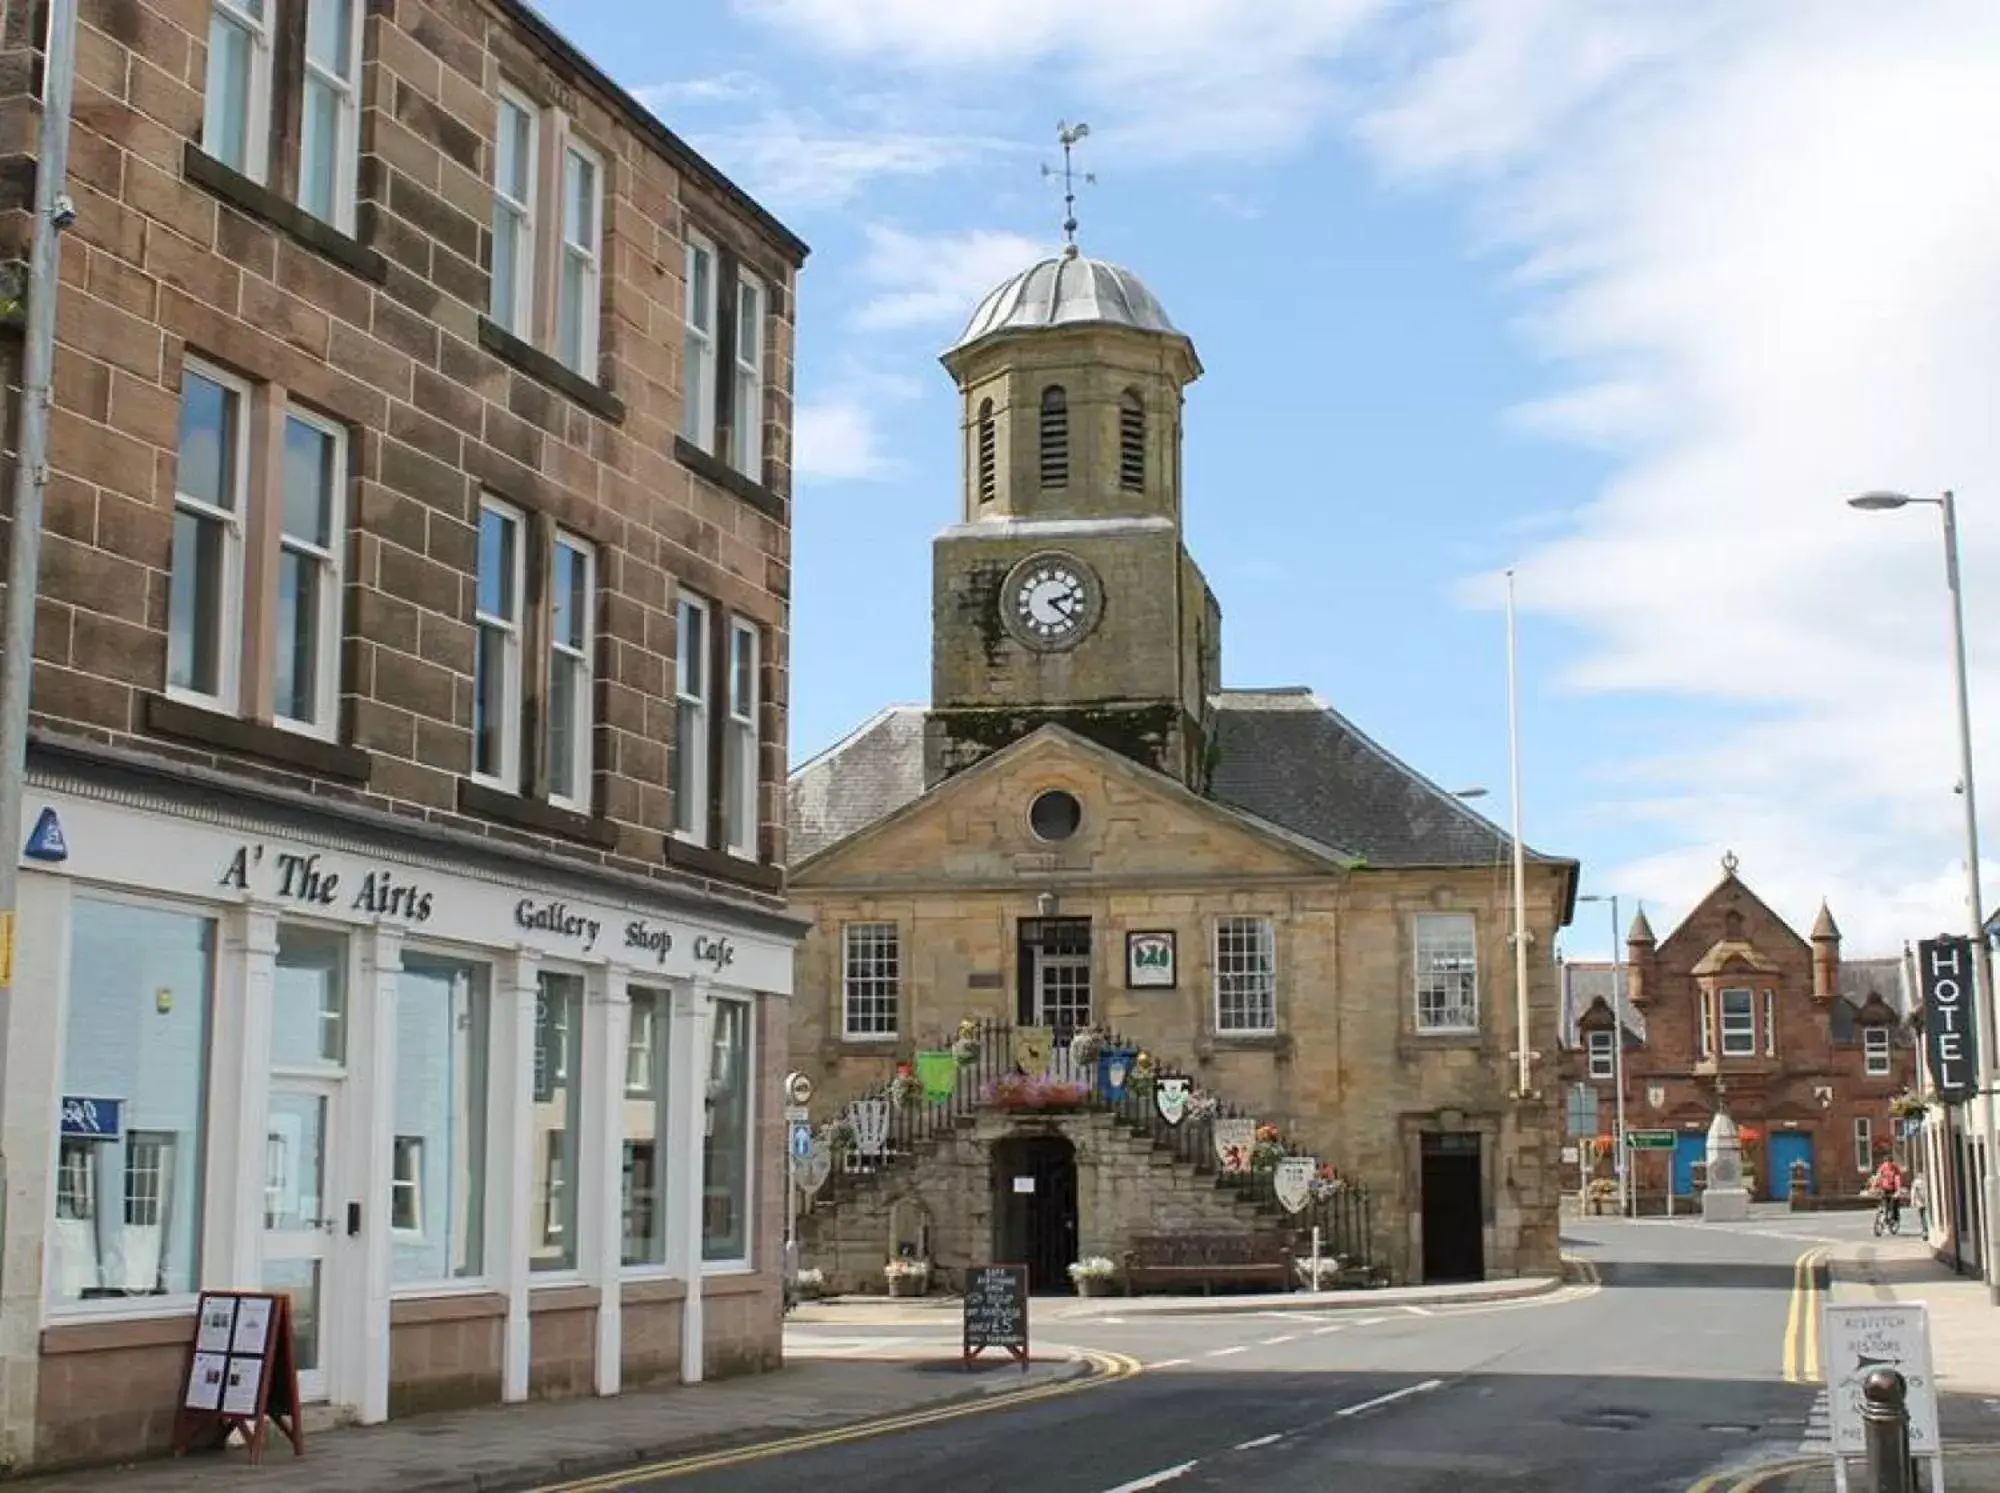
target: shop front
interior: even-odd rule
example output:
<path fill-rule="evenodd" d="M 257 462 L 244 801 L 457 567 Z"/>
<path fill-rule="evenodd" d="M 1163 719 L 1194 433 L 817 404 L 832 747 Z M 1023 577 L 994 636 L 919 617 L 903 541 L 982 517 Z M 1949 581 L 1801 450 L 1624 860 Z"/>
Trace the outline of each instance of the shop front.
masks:
<path fill-rule="evenodd" d="M 0 1332 L 39 1349 L 31 1409 L 10 1402 L 7 1428 L 17 1461 L 48 1466 L 163 1450 L 171 1431 L 199 1290 L 271 1290 L 291 1295 L 301 1395 L 323 1418 L 371 1422 L 424 1409 L 575 1394 L 775 1365 L 779 1359 L 783 1160 L 777 1112 L 794 926 L 779 913 L 508 850 L 472 850 L 379 819 L 69 783 L 29 794 L 27 824 L 52 809 L 61 858 L 25 860 L 6 1084 L 8 1206 Z"/>

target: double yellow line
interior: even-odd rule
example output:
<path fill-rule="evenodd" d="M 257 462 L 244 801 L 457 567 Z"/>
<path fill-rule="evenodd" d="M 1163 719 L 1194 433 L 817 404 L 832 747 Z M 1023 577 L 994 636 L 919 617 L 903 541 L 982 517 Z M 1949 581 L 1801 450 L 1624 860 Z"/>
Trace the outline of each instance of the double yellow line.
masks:
<path fill-rule="evenodd" d="M 1084 1391 L 1141 1373 L 1144 1365 L 1129 1356 L 1092 1349 L 1080 1353 L 1093 1367 L 1088 1377 L 1057 1382 L 1011 1393 L 996 1393 L 981 1400 L 953 1404 L 727 1450 L 681 1457 L 590 1478 L 541 1486 L 532 1493 L 609 1493 L 635 1484 L 741 1465 L 798 1452 L 851 1442 Z"/>
<path fill-rule="evenodd" d="M 1820 1340 L 1820 1309 L 1822 1301 L 1821 1267 L 1829 1250 L 1823 1246 L 1805 1252 L 1796 1260 L 1783 1351 L 1783 1370 L 1786 1383 L 1817 1384 L 1821 1377 Z"/>

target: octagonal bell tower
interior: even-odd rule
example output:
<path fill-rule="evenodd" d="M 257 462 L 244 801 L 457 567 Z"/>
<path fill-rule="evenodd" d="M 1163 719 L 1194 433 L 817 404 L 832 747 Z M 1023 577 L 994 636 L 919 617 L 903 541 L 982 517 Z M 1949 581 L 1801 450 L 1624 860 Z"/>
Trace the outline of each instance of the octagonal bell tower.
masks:
<path fill-rule="evenodd" d="M 959 519 L 934 544 L 932 705 L 925 753 L 932 784 L 1048 721 L 1058 722 L 1200 789 L 1207 776 L 1207 699 L 1219 684 L 1219 608 L 1182 540 L 1181 440 L 1184 390 L 1202 371 L 1192 343 L 1134 273 L 1078 252 L 1074 244 L 1002 283 L 984 298 L 943 362 L 960 389 L 963 452 Z"/>

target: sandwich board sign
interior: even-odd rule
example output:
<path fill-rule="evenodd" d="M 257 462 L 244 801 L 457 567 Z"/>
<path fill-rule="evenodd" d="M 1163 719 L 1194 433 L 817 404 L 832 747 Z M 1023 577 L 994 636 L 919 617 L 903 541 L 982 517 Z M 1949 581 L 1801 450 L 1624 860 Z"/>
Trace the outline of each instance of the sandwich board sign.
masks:
<path fill-rule="evenodd" d="M 1867 1374 L 1878 1368 L 1892 1368 L 1905 1379 L 1911 1456 L 1933 1459 L 1934 1487 L 1942 1487 L 1941 1444 L 1938 1420 L 1938 1401 L 1929 1340 L 1927 1308 L 1920 1302 L 1828 1304 L 1823 1311 L 1823 1355 L 1837 1472 L 1844 1487 L 1846 1459 L 1866 1457 L 1862 1386 Z"/>

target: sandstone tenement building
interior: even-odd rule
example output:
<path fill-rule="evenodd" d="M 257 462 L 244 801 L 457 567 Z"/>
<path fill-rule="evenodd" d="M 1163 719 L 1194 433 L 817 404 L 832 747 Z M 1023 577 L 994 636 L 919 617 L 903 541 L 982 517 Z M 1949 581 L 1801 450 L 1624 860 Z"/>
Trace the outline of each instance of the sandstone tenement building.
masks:
<path fill-rule="evenodd" d="M 1174 1075 L 1268 1124 L 1368 1191 L 1374 1237 L 1359 1244 L 1393 1278 L 1415 1281 L 1550 1271 L 1558 1267 L 1557 991 L 1552 939 L 1573 910 L 1576 863 L 1535 853 L 1528 863 L 1529 1049 L 1537 1054 L 1533 1094 L 1515 1095 L 1516 987 L 1509 940 L 1511 843 L 1494 826 L 1395 758 L 1308 690 L 1225 688 L 1219 606 L 1182 538 L 1183 389 L 1202 371 L 1192 343 L 1134 274 L 1071 251 L 1028 268 L 986 296 L 944 361 L 962 393 L 963 473 L 955 520 L 933 544 L 933 679 L 929 706 L 893 706 L 791 776 L 790 887 L 813 926 L 800 952 L 790 1038 L 793 1066 L 818 1083 L 821 1117 L 878 1093 L 900 1062 L 945 1049 L 965 1018 L 1012 1028 L 1024 1069 L 1062 1072 L 1073 1033 L 1106 1026 Z M 1199 1198 L 1097 1115 L 1010 1121 L 1004 1110 L 975 1116 L 871 1195 L 817 1208 L 805 1222 L 805 1256 L 850 1285 L 881 1287 L 888 1250 L 923 1250 L 945 1275 L 976 1260 L 1028 1257 L 1034 1286 L 1065 1289 L 1071 1259 L 1120 1255 L 1135 1235 L 1182 1229 L 1250 1230 L 1257 1220 Z"/>
<path fill-rule="evenodd" d="M 803 243 L 516 0 L 83 0 L 69 188 L 78 212 L 63 249 L 27 824 L 39 827 L 25 866 L 4 1088 L 8 1197 L 0 1287 L 0 1462 L 16 1467 L 125 1457 L 166 1446 L 202 1290 L 281 1291 L 293 1301 L 303 1396 L 334 1419 L 575 1393 L 773 1365 L 779 1356 L 783 1165 L 776 1113 L 797 924 L 782 909 L 794 322 Z M 5 0 L 0 74 L 1 254 L 25 257 L 36 159 L 41 6 Z"/>

